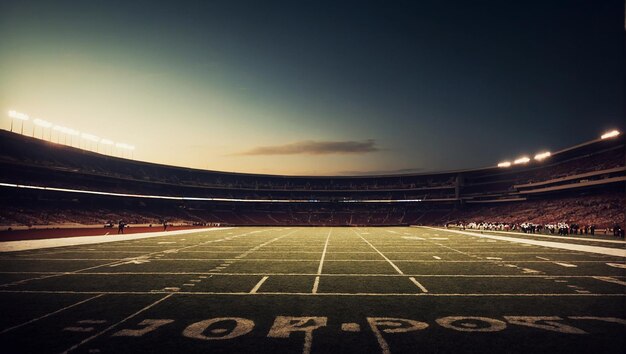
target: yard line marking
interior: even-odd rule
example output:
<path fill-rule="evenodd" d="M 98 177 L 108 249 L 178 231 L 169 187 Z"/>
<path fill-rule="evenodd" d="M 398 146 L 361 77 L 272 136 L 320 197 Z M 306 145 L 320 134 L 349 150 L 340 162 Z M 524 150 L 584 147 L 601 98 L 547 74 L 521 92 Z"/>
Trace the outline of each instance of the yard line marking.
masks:
<path fill-rule="evenodd" d="M 254 294 L 257 293 L 257 292 L 262 285 L 269 277 L 270 276 L 265 276 L 251 289 L 250 294 Z"/>
<path fill-rule="evenodd" d="M 626 264 L 616 263 L 606 263 L 606 265 L 616 268 L 626 268 Z"/>
<path fill-rule="evenodd" d="M 577 267 L 577 265 L 567 263 L 557 262 L 551 262 L 553 263 L 561 266 L 566 267 L 572 268 L 573 267 Z"/>
<path fill-rule="evenodd" d="M 111 330 L 130 319 L 131 319 L 153 307 L 165 300 L 174 295 L 175 294 L 171 293 L 145 307 L 134 313 L 130 315 L 118 322 L 95 334 L 92 336 L 87 338 L 71 347 L 63 352 L 62 354 L 68 353 L 74 350 L 92 340 L 97 338 L 103 334 Z"/>
<path fill-rule="evenodd" d="M 79 273 L 74 275 L 86 275 L 95 276 L 99 275 L 110 276 L 133 275 L 197 275 L 220 276 L 251 276 L 255 275 L 260 276 L 316 276 L 316 273 L 279 273 L 239 272 L 223 273 L 219 272 L 88 272 L 86 273 Z M 402 274 L 380 274 L 358 273 L 338 273 L 330 274 L 320 274 L 321 277 L 401 277 L 405 276 L 424 277 L 452 277 L 475 278 L 545 278 L 545 275 L 522 275 L 500 274 Z M 603 275 L 558 275 L 558 278 L 593 278 Z M 0 272 L 0 274 L 39 274 L 42 272 Z M 625 276 L 614 276 L 623 278 Z"/>
<path fill-rule="evenodd" d="M 437 256 L 433 256 L 434 259 L 441 260 L 441 257 Z"/>
<path fill-rule="evenodd" d="M 428 293 L 428 290 L 413 277 L 409 277 L 409 280 L 413 282 L 423 293 Z"/>
<path fill-rule="evenodd" d="M 626 282 L 612 277 L 604 276 L 595 276 L 592 278 L 603 281 L 617 284 L 621 285 L 626 286 Z"/>
<path fill-rule="evenodd" d="M 313 294 L 309 292 L 301 293 L 279 292 L 260 292 L 253 294 L 246 292 L 222 292 L 180 291 L 175 294 L 192 295 L 222 295 L 245 296 L 264 296 L 262 295 L 279 296 L 379 296 L 383 297 L 394 296 L 404 297 L 419 296 L 446 297 L 626 297 L 623 293 L 582 294 L 576 293 L 465 293 L 373 293 L 321 293 Z M 57 291 L 11 290 L 13 291 L 3 290 L 0 293 L 17 293 L 60 294 L 94 294 L 117 295 L 146 295 L 163 294 L 174 295 L 174 293 L 163 291 L 132 291 L 102 292 L 86 291 L 82 292 L 76 291 Z"/>
<path fill-rule="evenodd" d="M 536 257 L 536 258 L 547 261 L 550 261 L 550 259 L 548 258 L 537 256 Z"/>
<path fill-rule="evenodd" d="M 134 257 L 127 257 L 103 264 L 68 272 L 60 272 L 51 275 L 25 279 L 0 285 L 0 287 L 6 287 L 25 283 L 34 280 L 40 280 L 62 276 L 70 274 L 74 274 L 88 270 L 109 266 L 115 266 L 135 260 L 144 260 L 155 254 L 164 253 L 177 253 L 178 251 L 192 248 L 208 244 L 216 240 L 208 240 L 200 243 L 176 249 L 172 249 L 163 251 L 159 250 Z M 234 236 L 235 237 L 239 237 L 248 235 L 254 233 L 269 231 L 272 229 L 264 229 L 262 230 L 244 233 Z M 211 229 L 215 231 L 220 229 Z M 172 231 L 173 233 L 178 231 Z M 125 247 L 129 247 L 126 244 Z"/>
<path fill-rule="evenodd" d="M 360 235 L 357 231 L 353 230 L 352 231 L 356 234 L 365 242 L 387 261 L 400 275 L 401 275 L 405 274 L 390 260 L 374 246 L 368 241 Z"/>
<path fill-rule="evenodd" d="M 5 333 L 32 323 L 51 316 L 66 310 L 82 304 L 90 301 L 97 298 L 104 296 L 104 294 L 101 294 L 94 296 L 70 305 L 57 310 L 36 318 L 20 324 L 0 331 L 0 335 Z"/>
<path fill-rule="evenodd" d="M 331 228 L 326 239 L 322 255 L 320 260 L 318 269 L 317 273 L 320 274 L 322 273 L 322 270 L 324 262 L 330 237 L 332 232 L 332 228 Z"/>
<path fill-rule="evenodd" d="M 320 280 L 320 276 L 316 276 L 314 282 L 313 286 L 312 291 L 313 294 L 317 294 L 318 289 Z"/>

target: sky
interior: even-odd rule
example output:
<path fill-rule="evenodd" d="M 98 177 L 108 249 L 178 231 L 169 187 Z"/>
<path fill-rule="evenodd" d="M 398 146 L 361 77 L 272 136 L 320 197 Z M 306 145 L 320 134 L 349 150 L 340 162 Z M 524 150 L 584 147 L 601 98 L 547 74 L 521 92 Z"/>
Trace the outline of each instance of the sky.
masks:
<path fill-rule="evenodd" d="M 136 146 L 134 159 L 173 165 L 224 171 L 293 175 L 350 175 L 425 172 L 492 166 L 500 161 L 546 150 L 553 151 L 593 139 L 608 129 L 624 129 L 624 4 L 623 0 L 479 1 L 63 1 L 3 0 L 0 4 L 0 110 L 15 110 L 73 129 Z M 10 130 L 11 118 L 2 113 L 1 128 Z"/>

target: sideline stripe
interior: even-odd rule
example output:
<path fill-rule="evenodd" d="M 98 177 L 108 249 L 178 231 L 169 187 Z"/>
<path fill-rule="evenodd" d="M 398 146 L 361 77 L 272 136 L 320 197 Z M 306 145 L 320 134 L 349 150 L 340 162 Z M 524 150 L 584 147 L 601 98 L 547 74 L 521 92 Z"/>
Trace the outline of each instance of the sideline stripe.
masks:
<path fill-rule="evenodd" d="M 515 234 L 524 236 L 529 237 L 540 237 L 549 238 L 570 240 L 571 241 L 576 240 L 592 242 L 610 243 L 617 244 L 626 244 L 626 241 L 615 240 L 597 239 L 579 237 L 575 236 L 569 237 L 563 236 L 559 236 L 540 234 L 529 234 L 517 232 L 506 231 L 478 230 L 474 231 L 481 231 L 490 233 L 511 234 L 515 235 Z"/>
<path fill-rule="evenodd" d="M 462 231 L 421 226 L 420 228 L 430 229 L 444 231 L 451 233 L 455 233 L 470 236 L 507 241 L 531 245 L 555 248 L 560 249 L 602 254 L 611 256 L 626 257 L 626 249 L 621 249 L 586 245 L 536 240 L 502 236 L 488 235 L 472 232 Z"/>
<path fill-rule="evenodd" d="M 66 310 L 82 304 L 90 301 L 97 298 L 104 296 L 104 294 L 100 294 L 70 305 L 57 310 L 36 318 L 20 324 L 9 328 L 7 328 L 1 331 L 0 334 L 4 334 L 5 333 L 32 323 L 51 316 Z"/>
<path fill-rule="evenodd" d="M 257 293 L 257 292 L 265 281 L 270 277 L 268 276 L 264 276 L 252 289 L 250 292 L 250 294 L 254 294 Z"/>
<path fill-rule="evenodd" d="M 122 236 L 118 235 L 112 236 L 83 236 L 60 238 L 36 240 L 18 241 L 12 241 L 0 242 L 0 252 L 10 252 L 58 247 L 85 245 L 93 244 L 135 240 L 164 236 L 170 236 L 186 234 L 232 229 L 232 227 L 221 227 L 219 228 L 193 229 L 189 230 L 182 230 L 159 232 L 142 233 L 130 234 Z"/>
<path fill-rule="evenodd" d="M 321 277 L 402 277 L 406 276 L 423 277 L 454 277 L 477 278 L 544 278 L 549 275 L 528 275 L 496 274 L 402 274 L 379 274 L 357 273 L 329 273 L 318 275 Z M 109 276 L 120 275 L 203 275 L 226 276 L 250 276 L 254 275 L 259 276 L 317 276 L 316 273 L 246 273 L 199 272 L 86 272 L 82 273 L 70 274 L 73 275 L 105 275 Z M 552 275 L 553 278 L 588 278 L 601 277 L 606 275 Z M 0 274 L 58 274 L 62 275 L 67 273 L 61 272 L 0 272 Z M 626 276 L 620 275 L 612 275 L 610 276 L 624 278 Z"/>
<path fill-rule="evenodd" d="M 168 295 L 157 302 L 165 300 L 168 297 L 176 294 L 181 295 L 221 295 L 246 296 L 263 296 L 267 295 L 272 296 L 373 296 L 389 297 L 388 296 L 408 297 L 421 296 L 444 297 L 621 297 L 626 298 L 626 294 L 620 293 L 592 293 L 588 294 L 572 293 L 465 293 L 366 293 L 321 293 L 313 294 L 309 292 L 301 293 L 275 292 L 263 292 L 252 294 L 248 292 L 204 292 L 182 291 L 174 293 L 167 291 L 131 291 L 109 292 L 93 292 L 87 291 L 83 292 L 73 291 L 40 291 L 26 290 L 20 291 L 16 290 L 12 291 L 4 290 L 0 290 L 0 293 L 26 293 L 49 294 L 94 294 L 117 295 L 139 295 L 162 294 Z M 120 323 L 135 316 L 158 303 L 155 303 L 135 314 L 128 317 L 122 321 Z"/>
<path fill-rule="evenodd" d="M 66 354 L 74 350 L 92 340 L 111 330 L 130 319 L 131 319 L 153 307 L 165 300 L 174 295 L 173 293 L 169 293 L 169 294 L 162 298 L 145 307 L 114 324 L 99 332 L 92 336 L 87 338 L 64 351 L 62 354 Z"/>
<path fill-rule="evenodd" d="M 249 262 L 298 262 L 302 263 L 306 262 L 310 263 L 319 262 L 314 259 L 282 259 L 260 258 L 163 258 L 159 259 L 150 259 L 151 262 L 194 261 L 226 261 Z M 420 260 L 408 259 L 394 259 L 391 261 L 402 263 L 437 263 L 441 264 L 446 263 L 492 263 L 493 260 L 503 260 L 498 257 L 485 257 L 485 260 L 445 260 L 440 262 L 434 261 L 442 258 L 435 258 L 438 256 L 434 256 L 434 260 L 424 259 Z M 117 258 L 71 258 L 67 259 L 61 258 L 48 259 L 44 258 L 33 258 L 3 259 L 0 258 L 0 262 L 3 261 L 50 261 L 54 262 L 73 261 L 121 261 Z M 325 262 L 385 262 L 385 260 L 359 259 L 332 259 Z M 527 260 L 521 259 L 514 262 L 531 263 L 555 263 L 560 265 L 572 267 L 574 265 L 566 265 L 553 261 L 549 261 Z M 561 260 L 561 262 L 592 263 L 606 263 L 606 260 Z M 613 262 L 620 264 L 621 260 Z"/>

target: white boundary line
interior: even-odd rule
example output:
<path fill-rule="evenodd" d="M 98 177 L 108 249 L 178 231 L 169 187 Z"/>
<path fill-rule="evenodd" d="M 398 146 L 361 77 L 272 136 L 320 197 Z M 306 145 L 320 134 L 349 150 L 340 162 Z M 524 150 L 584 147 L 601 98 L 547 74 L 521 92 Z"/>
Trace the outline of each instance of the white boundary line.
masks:
<path fill-rule="evenodd" d="M 318 275 L 321 277 L 403 277 L 407 276 L 420 277 L 456 277 L 479 278 L 544 278 L 548 277 L 559 278 L 590 278 L 606 276 L 621 278 L 626 278 L 626 275 L 534 275 L 488 274 L 405 274 L 382 274 L 354 273 L 329 273 Z M 85 272 L 68 274 L 63 272 L 0 272 L 0 274 L 26 274 L 79 275 L 79 276 L 86 275 L 92 276 L 97 275 L 109 275 L 113 276 L 122 275 L 178 275 L 182 276 L 193 275 L 237 276 L 317 276 L 317 273 L 250 273 L 206 272 Z"/>
<path fill-rule="evenodd" d="M 205 262 L 215 261 L 260 262 L 270 262 L 315 263 L 320 262 L 314 259 L 282 259 L 260 258 L 162 258 L 158 259 L 150 259 L 151 262 L 163 262 L 184 261 Z M 52 258 L 48 259 L 44 258 L 12 258 L 10 259 L 0 259 L 0 262 L 30 261 L 45 262 L 50 261 L 54 262 L 73 261 L 120 261 L 120 258 Z M 394 259 L 393 262 L 404 263 L 435 263 L 439 264 L 452 263 L 489 263 L 495 259 L 473 260 L 449 260 L 425 259 L 421 260 L 409 259 Z M 510 262 L 533 263 L 555 263 L 563 265 L 557 262 L 592 263 L 604 263 L 608 262 L 619 263 L 623 263 L 626 261 L 590 260 L 551 260 L 547 261 L 541 260 L 510 259 L 505 261 Z M 385 262 L 385 260 L 371 259 L 331 259 L 324 262 Z"/>
<path fill-rule="evenodd" d="M 615 240 L 597 239 L 579 237 L 579 235 L 569 237 L 563 236 L 559 236 L 540 234 L 530 234 L 518 232 L 489 230 L 472 230 L 477 232 L 494 233 L 507 234 L 520 235 L 530 237 L 539 237 L 559 239 L 563 239 L 571 241 L 579 240 L 578 241 L 596 242 L 607 243 L 622 244 L 626 244 L 626 241 Z"/>
<path fill-rule="evenodd" d="M 470 236 L 500 240 L 545 247 L 585 252 L 591 253 L 595 253 L 612 256 L 626 257 L 626 249 L 612 248 L 586 245 L 565 243 L 548 241 L 544 241 L 511 237 L 488 235 L 471 232 L 454 230 L 421 226 L 423 228 L 442 231 Z"/>
<path fill-rule="evenodd" d="M 421 296 L 444 297 L 622 297 L 626 298 L 626 294 L 622 293 L 592 293 L 588 294 L 580 293 L 464 293 L 361 293 L 319 293 L 315 294 L 308 292 L 301 293 L 295 292 L 291 293 L 287 292 L 259 292 L 252 294 L 248 292 L 191 292 L 179 291 L 175 293 L 164 291 L 121 291 L 117 292 L 111 291 L 107 292 L 97 291 L 54 291 L 14 290 L 10 291 L 6 290 L 0 290 L 0 293 L 13 293 L 60 294 L 94 294 L 117 295 L 142 295 L 169 294 L 158 302 L 165 300 L 168 297 L 174 295 L 222 295 L 245 296 L 306 296 L 380 296 L 385 297 L 389 296 L 412 297 Z M 128 317 L 121 322 L 129 319 L 155 305 L 155 303 Z"/>
<path fill-rule="evenodd" d="M 98 337 L 114 328 L 128 320 L 155 306 L 165 300 L 174 295 L 172 292 L 164 297 L 143 308 L 136 312 L 130 315 L 118 322 L 97 333 L 92 336 L 87 338 L 64 351 L 62 354 L 66 354 L 76 349 L 86 343 Z"/>
<path fill-rule="evenodd" d="M 91 297 L 70 305 L 57 310 L 36 318 L 32 319 L 28 321 L 0 331 L 0 335 L 5 333 L 32 323 L 51 316 L 66 310 L 82 304 L 90 301 L 97 298 L 104 296 L 105 295 L 101 293 L 101 294 Z"/>
<path fill-rule="evenodd" d="M 87 245 L 92 244 L 125 241 L 164 236 L 172 236 L 193 233 L 206 232 L 210 231 L 231 229 L 233 228 L 205 228 L 203 229 L 196 229 L 156 232 L 129 234 L 122 234 L 110 236 L 82 236 L 36 240 L 14 241 L 0 242 L 0 252 L 10 252 L 68 246 Z"/>

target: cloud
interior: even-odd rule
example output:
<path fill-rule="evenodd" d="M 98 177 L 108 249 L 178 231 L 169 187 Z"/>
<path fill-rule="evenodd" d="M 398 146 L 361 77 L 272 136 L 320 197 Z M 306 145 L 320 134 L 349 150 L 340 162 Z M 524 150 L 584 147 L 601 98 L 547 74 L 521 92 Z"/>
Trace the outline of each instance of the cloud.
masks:
<path fill-rule="evenodd" d="M 359 141 L 315 141 L 309 140 L 296 142 L 282 145 L 265 146 L 261 146 L 236 154 L 239 155 L 292 155 L 299 154 L 316 155 L 339 154 L 362 154 L 380 151 L 374 139 Z"/>

